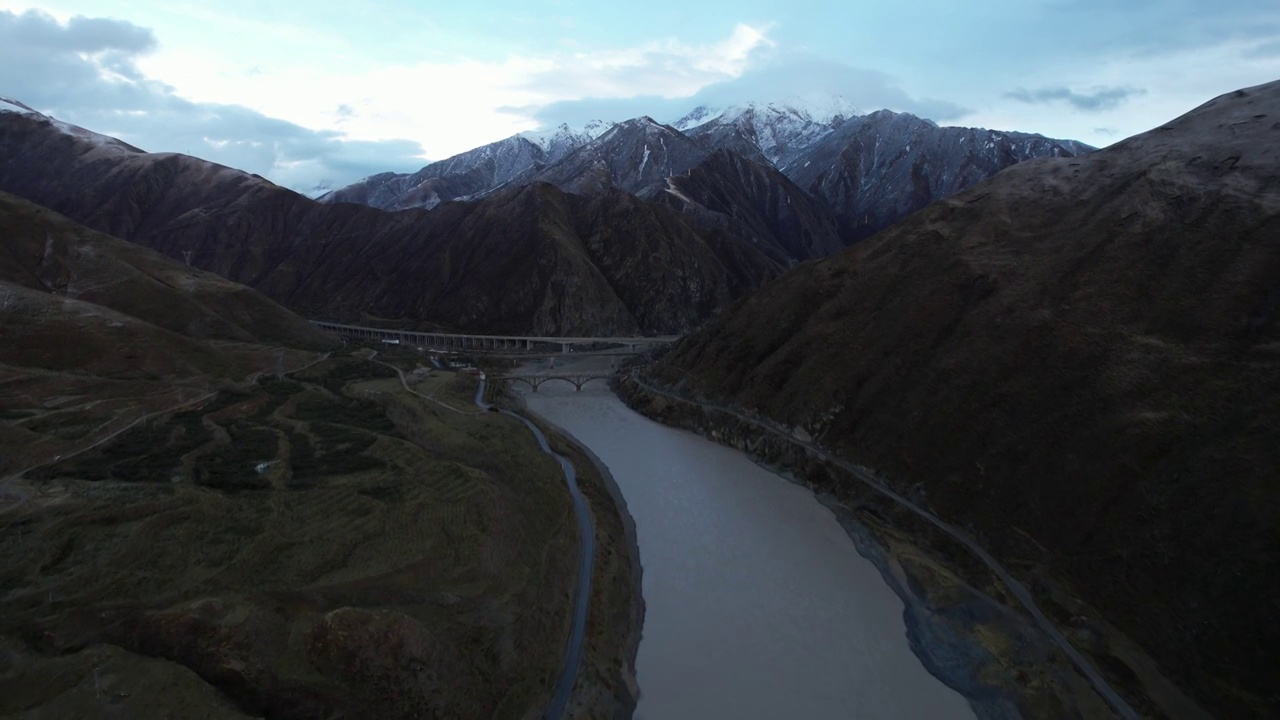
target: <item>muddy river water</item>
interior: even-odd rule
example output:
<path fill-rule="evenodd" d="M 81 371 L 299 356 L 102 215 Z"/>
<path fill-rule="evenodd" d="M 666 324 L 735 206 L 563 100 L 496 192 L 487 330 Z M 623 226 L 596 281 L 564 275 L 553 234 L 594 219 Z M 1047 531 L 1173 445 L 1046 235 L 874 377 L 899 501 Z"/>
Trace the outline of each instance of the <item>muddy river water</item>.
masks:
<path fill-rule="evenodd" d="M 610 468 L 636 523 L 646 614 L 636 667 L 641 692 L 637 720 L 682 720 L 687 718 L 922 719 L 974 718 L 964 698 L 928 674 L 908 645 L 901 603 L 870 562 L 860 556 L 832 513 L 808 491 L 754 464 L 746 455 L 694 435 L 657 424 L 632 411 L 597 381 L 578 392 L 568 383 L 553 381 L 524 396 L 531 409 L 576 436 Z"/>

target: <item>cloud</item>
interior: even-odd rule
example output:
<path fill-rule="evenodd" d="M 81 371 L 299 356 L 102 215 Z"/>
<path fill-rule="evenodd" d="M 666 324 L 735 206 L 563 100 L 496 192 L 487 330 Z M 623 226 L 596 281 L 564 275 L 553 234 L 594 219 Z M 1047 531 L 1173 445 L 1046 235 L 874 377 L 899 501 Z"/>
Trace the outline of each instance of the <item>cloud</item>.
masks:
<path fill-rule="evenodd" d="M 1021 88 L 1005 93 L 1007 98 L 1030 104 L 1039 104 L 1064 101 L 1079 110 L 1087 112 L 1095 112 L 1114 109 L 1132 97 L 1146 94 L 1145 89 L 1113 86 L 1096 87 L 1085 93 L 1076 92 L 1066 87 L 1059 86 L 1029 90 Z"/>
<path fill-rule="evenodd" d="M 645 96 L 675 98 L 687 96 L 710 84 L 735 78 L 745 72 L 759 52 L 775 46 L 768 36 L 769 27 L 738 24 L 726 39 L 705 45 L 690 45 L 671 39 L 646 43 L 633 48 L 548 56 L 540 59 L 541 68 L 513 79 L 512 86 L 527 93 L 541 105 L 585 97 L 601 100 Z"/>
<path fill-rule="evenodd" d="M 543 128 L 565 123 L 575 126 L 597 119 L 617 121 L 648 114 L 664 122 L 673 122 L 696 106 L 722 107 L 752 102 L 772 102 L 805 101 L 820 104 L 835 96 L 840 96 L 866 112 L 884 108 L 914 114 L 940 122 L 958 119 L 968 113 L 968 109 L 948 101 L 913 97 L 901 88 L 894 78 L 884 73 L 826 60 L 794 55 L 780 57 L 759 68 L 746 70 L 738 76 L 701 86 L 691 93 L 675 97 L 637 93 L 622 97 L 592 97 L 554 102 L 539 106 L 509 107 L 503 110 L 532 116 Z"/>
<path fill-rule="evenodd" d="M 605 99 L 641 96 L 686 97 L 709 84 L 732 79 L 759 63 L 774 47 L 768 24 L 729 24 L 721 35 L 696 44 L 670 37 L 583 52 L 557 49 L 527 54 L 510 53 L 483 58 L 425 53 L 410 56 L 411 62 L 335 62 L 331 59 L 300 63 L 282 57 L 268 65 L 258 56 L 246 57 L 225 53 L 211 57 L 192 48 L 169 47 L 139 63 L 150 77 L 166 80 L 184 97 L 206 103 L 241 104 L 303 126 L 339 128 L 344 138 L 374 141 L 408 138 L 419 142 L 426 157 L 443 158 L 538 126 L 534 114 L 545 105 L 586 97 Z M 256 74 L 249 72 L 256 64 L 264 69 Z"/>
<path fill-rule="evenodd" d="M 768 24 L 736 24 L 719 38 L 697 44 L 669 38 L 588 52 L 562 51 L 489 60 L 463 59 L 342 67 L 276 62 L 266 66 L 258 56 L 209 55 L 191 47 L 163 45 L 151 30 L 125 21 L 79 17 L 54 17 L 37 9 L 18 14 L 0 10 L 0 91 L 52 116 L 116 137 L 146 150 L 184 152 L 252 172 L 305 192 L 319 185 L 338 186 L 377 172 L 416 170 L 430 157 L 445 157 L 537 126 L 533 114 L 545 106 L 577 98 L 686 97 L 707 86 L 738 77 L 774 46 Z"/>
<path fill-rule="evenodd" d="M 1276 39 L 1269 41 L 1260 43 L 1249 48 L 1243 51 L 1242 55 L 1247 58 L 1254 59 L 1263 59 L 1276 58 L 1280 57 L 1280 39 Z"/>
<path fill-rule="evenodd" d="M 1139 54 L 1162 55 L 1241 40 L 1274 39 L 1280 34 L 1280 7 L 1269 0 L 1133 0 L 1122 2 L 1112 0 L 1052 0 L 1045 5 L 1043 17 L 1047 28 L 1068 28 L 1080 39 L 1075 44 L 1079 50 L 1122 50 Z"/>
<path fill-rule="evenodd" d="M 4 13 L 9 16 L 4 22 L 6 43 L 13 47 L 24 45 L 59 52 L 67 51 L 93 54 L 108 51 L 118 51 L 128 53 L 143 53 L 153 51 L 157 45 L 156 39 L 150 30 L 125 21 L 103 18 L 71 17 L 64 26 L 48 15 L 37 11 L 29 11 L 20 15 Z"/>
<path fill-rule="evenodd" d="M 1108 137 L 1113 137 L 1117 134 L 1117 130 L 1113 128 L 1103 127 L 1093 128 L 1092 132 L 1097 135 Z"/>
<path fill-rule="evenodd" d="M 421 148 L 415 141 L 399 140 L 372 142 L 353 141 L 336 132 L 312 130 L 238 105 L 193 102 L 178 95 L 173 87 L 148 78 L 137 66 L 138 59 L 158 46 L 152 31 L 124 21 L 78 17 L 63 22 L 35 10 L 17 14 L 0 10 L 0 92 L 43 112 L 149 150 L 187 153 L 264 176 L 280 184 L 306 192 L 321 184 L 340 185 L 386 169 L 412 170 L 421 165 Z"/>

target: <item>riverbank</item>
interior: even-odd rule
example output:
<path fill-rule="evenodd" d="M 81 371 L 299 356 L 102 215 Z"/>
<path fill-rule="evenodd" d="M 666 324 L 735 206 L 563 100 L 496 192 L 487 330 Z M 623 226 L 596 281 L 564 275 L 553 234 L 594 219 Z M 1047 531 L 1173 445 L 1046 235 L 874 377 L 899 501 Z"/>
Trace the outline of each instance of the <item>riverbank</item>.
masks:
<path fill-rule="evenodd" d="M 593 567 L 596 581 L 592 584 L 581 665 L 565 717 L 584 720 L 602 718 L 630 720 L 640 695 L 634 672 L 644 617 L 644 603 L 641 584 L 642 574 L 634 520 L 628 512 L 625 499 L 607 466 L 588 448 L 566 431 L 530 410 L 519 394 L 507 391 L 499 399 L 499 405 L 507 405 L 535 423 L 547 437 L 553 450 L 569 459 L 576 468 L 579 488 L 587 501 L 595 534 Z"/>
<path fill-rule="evenodd" d="M 847 470 L 824 460 L 801 442 L 782 437 L 727 413 L 653 392 L 624 375 L 614 386 L 618 395 L 630 408 L 658 422 L 694 432 L 746 453 L 771 470 L 812 490 L 833 512 L 861 555 L 870 560 L 902 601 L 910 646 L 931 674 L 966 697 L 979 717 L 997 719 L 1024 717 L 1110 717 L 1115 715 L 1062 651 L 1019 607 L 1008 588 L 961 543 L 853 478 Z"/>

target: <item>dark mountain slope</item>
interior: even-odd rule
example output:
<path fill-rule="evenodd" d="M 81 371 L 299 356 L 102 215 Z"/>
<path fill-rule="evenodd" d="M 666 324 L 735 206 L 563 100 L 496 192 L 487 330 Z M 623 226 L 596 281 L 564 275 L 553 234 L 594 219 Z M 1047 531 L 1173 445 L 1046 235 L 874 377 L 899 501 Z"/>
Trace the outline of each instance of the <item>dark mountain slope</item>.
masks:
<path fill-rule="evenodd" d="M 91 143 L 67 134 L 43 116 L 0 113 L 0 144 L 8 158 L 0 168 L 0 188 L 48 206 L 94 228 L 155 249 L 254 288 L 306 316 L 353 320 L 398 319 L 461 329 L 552 334 L 669 333 L 690 328 L 717 307 L 776 275 L 783 266 L 726 232 L 699 229 L 672 210 L 607 190 L 594 198 L 574 198 L 546 185 L 520 187 L 475 203 L 451 203 L 429 212 L 418 210 L 390 213 L 351 203 L 319 204 L 253 176 L 186 156 L 149 154 Z"/>
<path fill-rule="evenodd" d="M 111 309 L 195 339 L 276 342 L 297 347 L 319 347 L 329 343 L 311 324 L 252 290 L 212 274 L 188 267 L 145 248 L 88 229 L 44 208 L 5 193 L 0 193 L 0 235 L 6 240 L 0 247 L 0 281 Z"/>
<path fill-rule="evenodd" d="M 722 228 L 737 236 L 745 238 L 763 252 L 788 265 L 804 260 L 829 256 L 843 249 L 836 218 L 824 204 L 811 197 L 774 168 L 754 162 L 736 153 L 720 150 L 687 172 L 669 178 L 662 186 L 654 186 L 643 192 L 641 196 L 667 204 L 690 215 L 705 226 Z"/>
<path fill-rule="evenodd" d="M 1146 649 L 1177 683 L 1221 717 L 1270 717 L 1280 706 L 1280 670 L 1273 650 L 1280 642 L 1280 529 L 1280 235 L 1280 82 L 1221 97 L 1160 128 L 1084 157 L 1038 160 L 1017 165 L 964 193 L 931 206 L 837 258 L 802 266 L 747 298 L 704 331 L 683 341 L 653 372 L 717 399 L 740 404 L 810 433 L 822 444 L 879 472 L 899 488 L 917 487 L 942 519 L 971 529 L 998 556 L 1031 574 L 1046 572 Z"/>
<path fill-rule="evenodd" d="M 943 127 L 909 114 L 881 110 L 868 115 L 850 118 L 809 146 L 779 158 L 778 167 L 793 181 L 830 205 L 843 224 L 847 243 L 852 243 L 890 225 L 934 201 L 948 197 L 1016 163 L 1039 157 L 1064 157 L 1082 154 L 1092 149 L 1074 141 L 1055 140 L 1036 135 L 973 128 Z"/>

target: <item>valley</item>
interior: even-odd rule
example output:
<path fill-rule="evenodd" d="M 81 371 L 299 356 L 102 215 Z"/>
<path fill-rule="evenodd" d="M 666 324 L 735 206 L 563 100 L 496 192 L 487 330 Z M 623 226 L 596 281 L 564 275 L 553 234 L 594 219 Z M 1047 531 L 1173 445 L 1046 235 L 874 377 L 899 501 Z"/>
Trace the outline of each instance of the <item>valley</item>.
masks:
<path fill-rule="evenodd" d="M 1280 706 L 1280 598 L 1271 579 L 1280 574 L 1280 492 L 1280 80 L 1230 92 L 1105 148 L 1023 132 L 942 125 L 907 111 L 862 110 L 845 100 L 699 104 L 650 97 L 669 122 L 629 111 L 620 122 L 546 124 L 403 172 L 381 172 L 312 198 L 255 174 L 182 153 L 154 152 L 0 96 L 0 717 L 535 718 L 1101 718 L 1190 720 L 1272 717 Z M 1010 89 L 987 93 L 1031 117 L 1061 108 L 1104 116 L 1145 89 Z M 241 147 L 304 173 L 284 144 L 254 136 Z M 954 103 L 907 99 L 893 106 L 995 118 Z M 353 140 L 335 130 L 314 139 L 331 150 Z M 633 107 L 600 99 L 562 112 Z M 343 101 L 337 125 L 365 112 Z"/>

